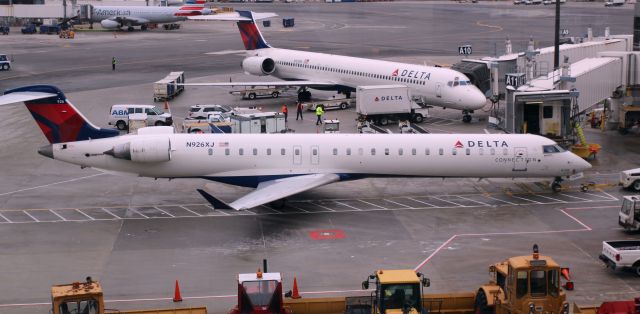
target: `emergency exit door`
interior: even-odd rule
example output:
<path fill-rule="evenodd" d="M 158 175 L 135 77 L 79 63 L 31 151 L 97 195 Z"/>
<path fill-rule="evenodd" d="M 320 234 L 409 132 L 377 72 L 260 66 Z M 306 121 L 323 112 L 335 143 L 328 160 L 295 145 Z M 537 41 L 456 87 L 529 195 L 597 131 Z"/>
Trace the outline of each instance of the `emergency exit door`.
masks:
<path fill-rule="evenodd" d="M 319 150 L 318 146 L 311 146 L 311 164 L 314 165 L 318 165 L 319 163 Z"/>
<path fill-rule="evenodd" d="M 302 160 L 301 151 L 302 151 L 301 146 L 294 146 L 293 149 L 293 161 L 294 165 L 300 165 Z"/>
<path fill-rule="evenodd" d="M 527 171 L 527 151 L 526 147 L 515 147 L 514 150 L 514 160 L 513 171 Z"/>

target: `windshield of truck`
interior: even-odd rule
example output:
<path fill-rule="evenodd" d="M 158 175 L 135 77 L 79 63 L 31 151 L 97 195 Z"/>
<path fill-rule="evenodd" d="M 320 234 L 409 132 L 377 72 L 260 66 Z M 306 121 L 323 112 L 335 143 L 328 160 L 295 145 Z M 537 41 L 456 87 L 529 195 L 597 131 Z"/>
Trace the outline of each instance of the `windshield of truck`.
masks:
<path fill-rule="evenodd" d="M 546 274 L 544 270 L 534 270 L 532 271 L 531 272 L 531 295 L 532 297 L 541 296 L 545 296 L 546 294 Z"/>
<path fill-rule="evenodd" d="M 633 202 L 626 199 L 623 202 L 621 209 L 621 212 L 626 215 L 629 216 L 629 215 L 631 211 L 632 205 L 633 207 Z"/>
<path fill-rule="evenodd" d="M 518 271 L 517 273 L 516 286 L 516 290 L 517 298 L 520 298 L 528 294 L 528 273 L 525 271 Z"/>
<path fill-rule="evenodd" d="M 8 60 L 6 55 L 0 55 L 0 61 L 6 61 Z"/>
<path fill-rule="evenodd" d="M 253 306 L 264 306 L 268 305 L 276 289 L 277 284 L 277 280 L 264 280 L 260 281 L 247 281 L 242 283 L 243 286 Z"/>
<path fill-rule="evenodd" d="M 196 112 L 200 111 L 200 108 L 198 107 L 191 107 L 189 111 L 192 112 Z"/>
<path fill-rule="evenodd" d="M 548 282 L 549 294 L 552 296 L 557 297 L 559 293 L 559 286 L 560 288 L 559 281 L 559 272 L 556 268 L 556 270 L 549 270 L 548 273 Z"/>
<path fill-rule="evenodd" d="M 381 310 L 384 311 L 387 309 L 403 309 L 416 308 L 420 313 L 421 309 L 420 298 L 420 288 L 418 284 L 391 284 L 391 285 L 382 285 L 382 297 Z"/>
<path fill-rule="evenodd" d="M 59 310 L 60 314 L 98 314 L 98 302 L 93 299 L 89 299 L 91 300 L 71 301 L 64 302 L 59 305 Z"/>

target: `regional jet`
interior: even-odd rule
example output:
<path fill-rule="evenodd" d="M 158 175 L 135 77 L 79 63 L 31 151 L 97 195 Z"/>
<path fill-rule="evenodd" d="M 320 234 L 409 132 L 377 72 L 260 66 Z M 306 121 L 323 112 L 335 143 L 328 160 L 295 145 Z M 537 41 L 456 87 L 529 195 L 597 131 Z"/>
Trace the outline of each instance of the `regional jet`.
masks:
<path fill-rule="evenodd" d="M 389 177 L 498 178 L 555 177 L 552 187 L 556 190 L 560 188 L 560 181 L 579 174 L 592 167 L 589 163 L 545 137 L 527 134 L 312 134 L 176 134 L 171 126 L 141 128 L 137 134 L 119 135 L 117 130 L 100 128 L 91 123 L 72 105 L 58 88 L 46 85 L 35 85 L 8 90 L 0 99 L 0 106 L 23 101 L 50 143 L 37 151 L 43 156 L 84 167 L 90 167 L 109 173 L 156 178 L 199 178 L 256 189 L 231 203 L 226 203 L 201 190 L 201 194 L 216 208 L 243 210 L 282 200 L 287 197 L 334 182 L 381 176 Z"/>
<path fill-rule="evenodd" d="M 464 74 L 445 68 L 353 57 L 286 49 L 275 48 L 268 44 L 254 21 L 268 17 L 269 13 L 256 13 L 248 11 L 237 11 L 236 16 L 193 16 L 188 19 L 214 21 L 233 20 L 237 23 L 247 54 L 241 65 L 245 73 L 258 76 L 268 75 L 287 81 L 255 82 L 195 83 L 184 84 L 186 85 L 227 86 L 299 86 L 298 100 L 310 100 L 311 94 L 308 89 L 331 90 L 349 95 L 359 86 L 401 84 L 408 86 L 411 90 L 413 97 L 428 105 L 463 110 L 463 122 L 470 122 L 473 111 L 483 108 L 486 103 L 486 97 Z"/>
<path fill-rule="evenodd" d="M 149 24 L 172 23 L 186 20 L 190 16 L 207 15 L 212 13 L 212 9 L 199 4 L 185 5 L 177 7 L 145 6 L 93 6 L 90 22 L 99 22 L 103 28 L 111 30 L 120 29 L 126 26 L 128 31 L 133 31 L 135 26 L 140 26 L 142 30 L 146 30 Z"/>

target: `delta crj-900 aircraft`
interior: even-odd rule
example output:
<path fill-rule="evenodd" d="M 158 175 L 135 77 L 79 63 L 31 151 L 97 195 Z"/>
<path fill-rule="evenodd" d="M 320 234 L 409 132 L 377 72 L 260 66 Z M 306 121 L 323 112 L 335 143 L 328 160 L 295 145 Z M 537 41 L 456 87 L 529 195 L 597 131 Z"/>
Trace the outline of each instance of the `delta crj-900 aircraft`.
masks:
<path fill-rule="evenodd" d="M 228 204 L 201 190 L 201 194 L 216 208 L 242 210 L 281 200 L 292 195 L 334 182 L 379 176 L 392 177 L 516 178 L 521 177 L 554 177 L 553 189 L 559 189 L 561 180 L 579 174 L 592 166 L 576 155 L 559 147 L 554 141 L 541 136 L 525 134 L 239 134 L 176 134 L 170 126 L 140 128 L 137 134 L 119 135 L 118 130 L 98 128 L 87 120 L 66 98 L 60 90 L 53 86 L 37 85 L 13 89 L 0 96 L 0 106 L 23 101 L 50 143 L 38 150 L 41 155 L 83 167 L 90 167 L 110 173 L 156 178 L 199 178 L 257 189 Z"/>
<path fill-rule="evenodd" d="M 192 16 L 208 15 L 212 13 L 212 9 L 206 7 L 200 4 L 186 5 L 173 7 L 153 6 L 93 6 L 90 22 L 99 22 L 103 28 L 111 30 L 126 27 L 129 31 L 133 31 L 135 26 L 140 26 L 142 30 L 146 30 L 149 24 L 172 23 L 187 20 L 187 17 Z"/>
<path fill-rule="evenodd" d="M 357 86 L 400 84 L 408 86 L 414 98 L 428 105 L 463 110 L 463 121 L 471 122 L 470 113 L 485 106 L 487 97 L 462 73 L 445 68 L 352 57 L 295 50 L 274 48 L 267 43 L 255 23 L 256 20 L 276 16 L 272 13 L 256 13 L 248 11 L 237 11 L 236 17 L 215 15 L 189 17 L 189 19 L 215 21 L 236 20 L 248 56 L 242 61 L 242 69 L 248 74 L 260 76 L 270 75 L 286 81 L 264 82 L 189 83 L 184 85 L 227 86 L 300 86 L 298 100 L 310 100 L 311 94 L 307 88 L 338 91 L 348 96 L 355 91 Z"/>

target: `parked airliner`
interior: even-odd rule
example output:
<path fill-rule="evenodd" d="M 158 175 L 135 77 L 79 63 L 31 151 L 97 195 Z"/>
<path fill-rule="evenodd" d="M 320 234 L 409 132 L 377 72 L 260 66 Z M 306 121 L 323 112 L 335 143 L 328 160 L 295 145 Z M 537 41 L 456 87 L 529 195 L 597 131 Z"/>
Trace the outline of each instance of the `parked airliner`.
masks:
<path fill-rule="evenodd" d="M 299 100 L 309 100 L 311 94 L 307 88 L 323 90 L 334 90 L 346 94 L 348 98 L 350 93 L 355 91 L 357 86 L 400 84 L 410 87 L 413 97 L 428 105 L 463 110 L 463 121 L 471 122 L 470 113 L 485 106 L 487 97 L 462 73 L 446 68 L 419 65 L 304 51 L 274 48 L 266 42 L 256 24 L 256 20 L 265 18 L 264 13 L 256 13 L 248 11 L 238 11 L 235 19 L 226 16 L 222 19 L 218 16 L 193 16 L 188 19 L 217 21 L 224 20 L 236 20 L 248 56 L 242 62 L 242 68 L 247 74 L 261 76 L 270 75 L 286 81 L 215 83 L 190 83 L 185 85 L 234 86 L 300 86 Z"/>
<path fill-rule="evenodd" d="M 111 30 L 118 29 L 125 27 L 130 31 L 134 31 L 134 26 L 140 26 L 142 30 L 146 30 L 149 24 L 172 23 L 187 20 L 187 17 L 192 16 L 207 15 L 212 13 L 212 9 L 199 4 L 187 5 L 173 7 L 151 6 L 93 6 L 90 22 L 99 22 L 103 28 Z"/>
<path fill-rule="evenodd" d="M 206 192 L 200 192 L 217 208 L 247 209 L 279 200 L 304 191 L 334 182 L 380 176 L 407 177 L 469 177 L 489 178 L 554 177 L 554 188 L 558 188 L 561 180 L 590 168 L 590 164 L 572 153 L 563 149 L 550 139 L 536 135 L 522 134 L 331 134 L 175 134 L 171 126 L 141 128 L 136 135 L 119 135 L 117 130 L 99 128 L 88 121 L 66 98 L 62 91 L 53 86 L 37 85 L 13 89 L 0 96 L 0 105 L 24 102 L 50 143 L 37 151 L 44 156 L 84 167 L 90 167 L 106 172 L 156 178 L 200 178 L 257 189 L 228 204 L 220 201 Z"/>

